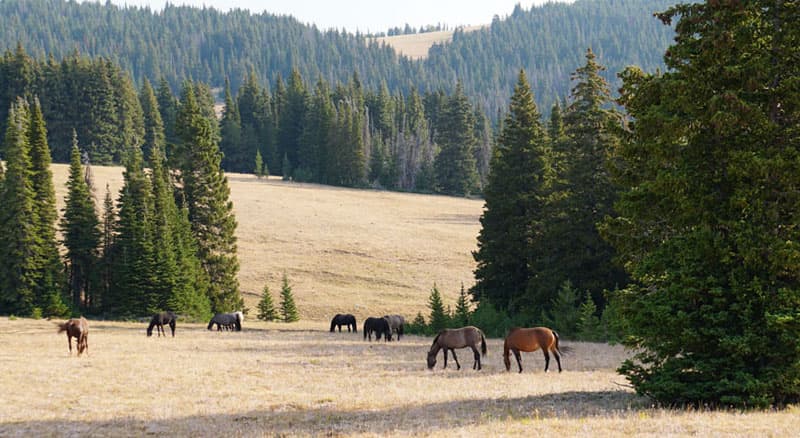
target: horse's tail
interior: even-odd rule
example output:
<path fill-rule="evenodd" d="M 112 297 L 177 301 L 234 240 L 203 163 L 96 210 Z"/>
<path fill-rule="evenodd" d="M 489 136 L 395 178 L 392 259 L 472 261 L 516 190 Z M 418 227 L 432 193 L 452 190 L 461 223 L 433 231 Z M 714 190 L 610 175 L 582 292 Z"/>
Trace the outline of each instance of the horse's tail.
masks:
<path fill-rule="evenodd" d="M 235 315 L 235 322 L 234 320 L 235 331 L 241 331 L 242 329 L 242 323 L 243 315 L 241 312 L 237 312 L 233 315 Z"/>
<path fill-rule="evenodd" d="M 557 332 L 553 330 L 552 332 L 555 338 L 555 344 L 554 342 L 555 351 L 559 353 L 559 354 L 568 353 L 572 351 L 572 347 L 566 346 L 560 347 L 559 344 L 559 336 Z"/>
<path fill-rule="evenodd" d="M 367 320 L 365 320 L 362 329 L 364 341 L 365 339 L 366 341 L 368 332 Z"/>
<path fill-rule="evenodd" d="M 480 329 L 479 332 L 481 336 L 481 351 L 483 356 L 486 356 L 487 352 L 487 346 L 485 336 L 484 334 Z"/>
<path fill-rule="evenodd" d="M 337 317 L 335 317 L 331 320 L 330 331 L 330 332 L 334 332 L 334 329 Z"/>

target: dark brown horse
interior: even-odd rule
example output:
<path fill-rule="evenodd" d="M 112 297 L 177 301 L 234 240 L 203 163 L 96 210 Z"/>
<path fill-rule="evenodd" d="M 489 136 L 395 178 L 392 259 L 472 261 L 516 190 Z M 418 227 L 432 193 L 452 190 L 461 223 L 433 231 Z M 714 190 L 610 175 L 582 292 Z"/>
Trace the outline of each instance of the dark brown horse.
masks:
<path fill-rule="evenodd" d="M 171 329 L 172 337 L 176 336 L 175 335 L 175 331 L 177 316 L 172 312 L 167 311 L 155 314 L 151 319 L 150 323 L 147 329 L 147 335 L 148 337 L 152 336 L 153 327 L 156 326 L 159 338 L 162 334 L 166 337 L 164 325 L 168 325 Z"/>
<path fill-rule="evenodd" d="M 67 335 L 70 355 L 72 351 L 72 343 L 71 341 L 72 337 L 76 337 L 76 343 L 77 353 L 79 357 L 85 350 L 88 355 L 88 321 L 83 317 L 71 319 L 63 323 L 58 323 L 58 333 L 66 331 Z"/>
<path fill-rule="evenodd" d="M 569 352 L 571 349 L 565 346 L 559 349 L 559 337 L 556 332 L 546 327 L 524 328 L 515 327 L 511 329 L 504 342 L 504 361 L 507 371 L 510 371 L 510 365 L 509 350 L 513 352 L 519 367 L 519 372 L 522 372 L 520 352 L 532 352 L 541 348 L 543 352 L 545 360 L 545 367 L 544 371 L 547 372 L 549 367 L 550 353 L 552 352 L 557 362 L 559 373 L 562 369 L 560 359 L 562 352 Z"/>
<path fill-rule="evenodd" d="M 433 341 L 432 346 L 427 355 L 427 367 L 432 370 L 436 363 L 436 357 L 440 349 L 444 349 L 444 364 L 443 368 L 447 368 L 447 355 L 448 349 L 451 353 L 459 370 L 460 368 L 454 349 L 470 347 L 474 354 L 474 360 L 473 369 L 481 370 L 481 364 L 479 351 L 477 346 L 480 342 L 482 356 L 485 356 L 487 352 L 485 337 L 481 330 L 473 326 L 469 326 L 457 329 L 445 329 L 439 332 Z"/>

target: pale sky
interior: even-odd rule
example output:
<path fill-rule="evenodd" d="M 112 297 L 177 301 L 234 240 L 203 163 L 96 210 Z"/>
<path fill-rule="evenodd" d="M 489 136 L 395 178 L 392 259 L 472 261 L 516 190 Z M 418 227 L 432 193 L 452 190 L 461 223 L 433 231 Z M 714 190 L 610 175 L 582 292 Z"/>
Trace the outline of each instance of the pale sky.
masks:
<path fill-rule="evenodd" d="M 315 24 L 322 30 L 333 28 L 340 29 L 344 28 L 349 32 L 384 32 L 392 27 L 404 27 L 406 23 L 415 28 L 426 25 L 435 25 L 440 23 L 451 28 L 461 25 L 490 24 L 494 14 L 503 17 L 510 15 L 517 3 L 521 4 L 525 9 L 548 2 L 548 0 L 342 0 L 168 0 L 173 5 L 207 6 L 224 11 L 234 8 L 247 9 L 254 13 L 267 12 L 278 15 L 292 15 L 302 23 Z M 148 5 L 155 10 L 162 10 L 167 0 L 110 0 L 117 5 L 142 6 Z"/>

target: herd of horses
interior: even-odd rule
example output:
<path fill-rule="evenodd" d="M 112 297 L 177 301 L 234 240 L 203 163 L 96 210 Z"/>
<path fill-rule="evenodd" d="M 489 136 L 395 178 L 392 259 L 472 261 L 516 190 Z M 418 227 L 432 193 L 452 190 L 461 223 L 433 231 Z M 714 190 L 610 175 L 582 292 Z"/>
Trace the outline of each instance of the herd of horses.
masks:
<path fill-rule="evenodd" d="M 541 349 L 545 360 L 545 372 L 549 371 L 550 353 L 555 357 L 558 367 L 558 372 L 562 371 L 561 354 L 572 349 L 566 346 L 559 346 L 559 334 L 548 327 L 520 328 L 511 328 L 504 340 L 503 349 L 503 358 L 507 372 L 511 369 L 510 353 L 514 354 L 520 374 L 523 369 L 521 363 L 521 352 L 532 352 Z M 486 336 L 479 328 L 471 326 L 441 330 L 435 337 L 427 354 L 427 367 L 432 370 L 436 364 L 439 351 L 443 351 L 443 368 L 447 368 L 448 350 L 456 364 L 457 369 L 461 368 L 455 352 L 456 349 L 471 348 L 474 357 L 473 370 L 481 370 L 481 357 L 487 354 Z M 364 322 L 362 331 L 365 340 L 371 341 L 374 333 L 377 342 L 383 337 L 387 343 L 392 341 L 395 334 L 399 341 L 404 332 L 405 319 L 400 315 L 386 315 L 382 317 L 368 317 Z M 88 351 L 88 321 L 83 317 L 71 319 L 63 323 L 58 323 L 58 333 L 66 332 L 70 354 L 72 353 L 72 337 L 76 338 L 77 356 Z M 207 327 L 209 331 L 216 325 L 218 331 L 223 330 L 241 331 L 244 314 L 240 311 L 229 313 L 218 313 L 213 316 Z M 172 312 L 161 312 L 152 316 L 147 331 L 147 337 L 152 336 L 153 328 L 157 329 L 158 336 L 167 335 L 163 326 L 169 326 L 173 338 L 175 334 L 177 315 Z M 336 314 L 331 321 L 330 332 L 335 332 L 336 326 L 341 333 L 343 325 L 350 332 L 357 333 L 356 318 L 350 314 Z"/>

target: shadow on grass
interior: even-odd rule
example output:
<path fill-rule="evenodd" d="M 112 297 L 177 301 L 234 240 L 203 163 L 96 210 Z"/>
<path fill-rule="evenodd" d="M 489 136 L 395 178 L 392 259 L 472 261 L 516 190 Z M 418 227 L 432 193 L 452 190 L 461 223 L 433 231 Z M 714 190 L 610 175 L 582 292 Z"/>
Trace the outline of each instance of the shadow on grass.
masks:
<path fill-rule="evenodd" d="M 180 434 L 197 433 L 204 435 L 231 433 L 235 435 L 329 435 L 365 433 L 380 434 L 409 434 L 480 425 L 497 421 L 508 422 L 554 418 L 573 419 L 622 415 L 648 408 L 645 400 L 629 392 L 616 391 L 583 392 L 578 391 L 513 398 L 460 400 L 368 410 L 351 410 L 344 406 L 336 406 L 334 398 L 312 402 L 320 406 L 305 407 L 292 404 L 275 406 L 269 409 L 242 413 L 184 417 L 159 420 L 143 420 L 135 418 L 122 418 L 106 421 L 59 420 L 10 423 L 0 425 L 0 436 L 23 436 L 61 434 L 78 435 L 132 435 L 174 433 Z"/>

